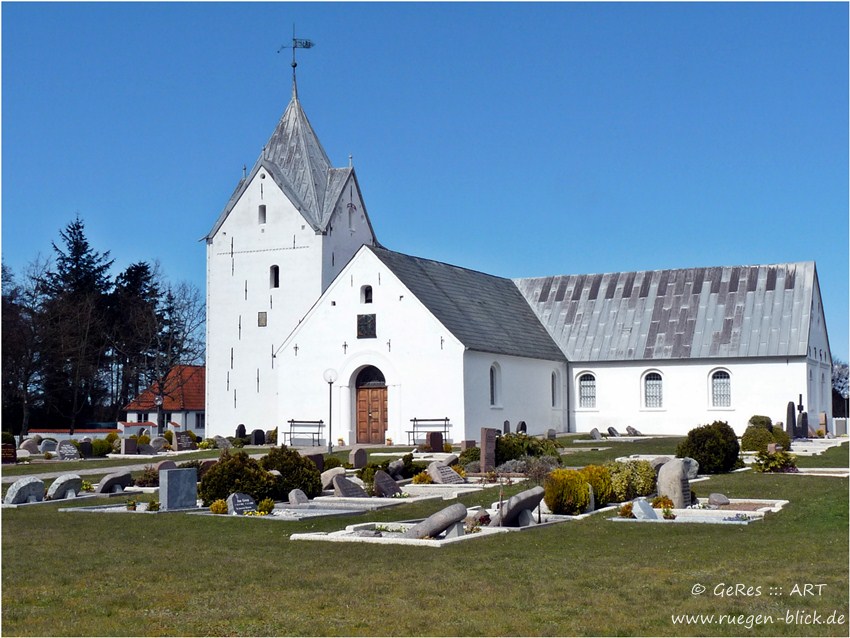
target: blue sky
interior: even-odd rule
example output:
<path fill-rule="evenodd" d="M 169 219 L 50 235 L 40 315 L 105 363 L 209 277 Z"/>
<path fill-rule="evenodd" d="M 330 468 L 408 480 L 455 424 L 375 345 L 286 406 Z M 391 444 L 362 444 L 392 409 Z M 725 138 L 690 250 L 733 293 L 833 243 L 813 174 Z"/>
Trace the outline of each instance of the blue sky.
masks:
<path fill-rule="evenodd" d="M 2 260 L 17 271 L 39 254 L 48 255 L 62 228 L 79 213 L 95 248 L 112 252 L 117 269 L 139 260 L 159 260 L 167 276 L 205 286 L 204 237 L 225 205 L 246 164 L 250 169 L 284 110 L 291 91 L 290 53 L 275 53 L 296 31 L 317 45 L 299 56 L 298 83 L 301 102 L 334 165 L 345 166 L 351 153 L 378 240 L 392 249 L 510 277 L 817 260 L 834 357 L 848 358 L 848 7 L 847 3 L 712 4 L 200 3 L 4 3 L 2 10 Z"/>

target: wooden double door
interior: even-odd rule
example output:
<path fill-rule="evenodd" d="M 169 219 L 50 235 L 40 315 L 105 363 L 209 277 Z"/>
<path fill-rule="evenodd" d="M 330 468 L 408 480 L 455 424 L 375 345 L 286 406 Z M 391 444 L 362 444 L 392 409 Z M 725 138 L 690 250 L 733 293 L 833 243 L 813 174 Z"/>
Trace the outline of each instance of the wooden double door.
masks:
<path fill-rule="evenodd" d="M 356 431 L 357 443 L 366 444 L 384 444 L 388 425 L 387 410 L 387 387 L 366 387 L 356 388 L 356 416 L 357 422 Z"/>

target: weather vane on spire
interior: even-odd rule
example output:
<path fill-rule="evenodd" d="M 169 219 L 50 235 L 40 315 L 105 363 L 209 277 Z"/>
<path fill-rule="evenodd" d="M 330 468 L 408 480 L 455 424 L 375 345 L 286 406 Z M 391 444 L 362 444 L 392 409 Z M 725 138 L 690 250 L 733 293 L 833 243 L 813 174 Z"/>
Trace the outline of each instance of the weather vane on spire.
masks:
<path fill-rule="evenodd" d="M 292 48 L 292 60 L 291 64 L 292 68 L 293 93 L 293 97 L 297 99 L 296 70 L 297 65 L 296 56 L 296 49 L 300 48 L 307 49 L 311 48 L 315 45 L 310 39 L 300 39 L 295 37 L 295 25 L 293 25 L 293 35 L 291 44 L 281 46 L 277 52 L 279 53 L 285 49 Z"/>

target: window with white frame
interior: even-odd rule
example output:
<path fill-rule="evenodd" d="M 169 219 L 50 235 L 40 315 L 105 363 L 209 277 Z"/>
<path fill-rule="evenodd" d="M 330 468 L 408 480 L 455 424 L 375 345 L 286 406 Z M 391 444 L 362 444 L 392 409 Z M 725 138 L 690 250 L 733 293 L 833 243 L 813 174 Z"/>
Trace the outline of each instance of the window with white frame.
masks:
<path fill-rule="evenodd" d="M 650 372 L 644 376 L 644 408 L 663 408 L 663 382 L 661 374 L 657 372 Z"/>
<path fill-rule="evenodd" d="M 556 370 L 551 373 L 551 406 L 555 408 L 559 407 L 561 402 L 560 395 L 560 376 L 557 370 Z"/>
<path fill-rule="evenodd" d="M 596 380 L 593 374 L 587 373 L 580 376 L 578 381 L 579 408 L 596 408 Z"/>
<path fill-rule="evenodd" d="M 729 372 L 722 370 L 717 370 L 711 374 L 711 405 L 715 408 L 726 408 L 731 407 L 731 378 Z"/>
<path fill-rule="evenodd" d="M 491 407 L 497 407 L 500 405 L 501 397 L 501 380 L 500 369 L 497 363 L 491 365 L 489 372 L 489 401 Z"/>

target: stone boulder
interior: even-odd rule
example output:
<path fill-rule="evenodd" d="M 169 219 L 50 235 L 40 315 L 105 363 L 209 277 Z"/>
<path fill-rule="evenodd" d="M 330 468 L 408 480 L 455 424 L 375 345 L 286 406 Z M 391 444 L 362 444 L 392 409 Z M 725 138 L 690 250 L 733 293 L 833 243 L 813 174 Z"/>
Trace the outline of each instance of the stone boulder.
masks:
<path fill-rule="evenodd" d="M 418 539 L 431 538 L 435 538 L 440 534 L 464 520 L 467 515 L 467 511 L 466 506 L 461 503 L 454 503 L 454 504 L 433 514 L 421 522 L 413 526 L 402 535 L 406 538 Z"/>
<path fill-rule="evenodd" d="M 322 489 L 325 490 L 333 489 L 333 479 L 337 476 L 345 476 L 346 472 L 343 467 L 335 467 L 321 473 L 321 477 Z"/>
<path fill-rule="evenodd" d="M 592 440 L 597 441 L 601 441 L 603 437 L 597 428 L 593 428 L 589 433 Z"/>
<path fill-rule="evenodd" d="M 683 457 L 687 468 L 688 476 L 689 481 L 698 477 L 699 467 L 699 463 L 697 460 L 690 457 Z"/>
<path fill-rule="evenodd" d="M 297 488 L 290 491 L 288 495 L 288 500 L 290 505 L 295 506 L 304 505 L 309 503 L 309 499 L 305 493 L 300 489 Z"/>
<path fill-rule="evenodd" d="M 716 506 L 720 506 L 727 505 L 731 502 L 726 496 L 720 493 L 710 493 L 708 500 L 709 505 Z"/>
<path fill-rule="evenodd" d="M 48 439 L 43 439 L 39 446 L 39 450 L 42 454 L 45 453 L 54 453 L 58 445 L 56 441 Z"/>
<path fill-rule="evenodd" d="M 31 454 L 39 454 L 40 452 L 39 445 L 35 439 L 31 438 L 24 441 L 20 444 L 20 449 L 28 452 Z"/>
<path fill-rule="evenodd" d="M 519 518 L 521 513 L 526 510 L 533 510 L 538 507 L 544 496 L 544 487 L 537 486 L 519 493 L 510 498 L 507 502 L 503 503 L 501 509 L 493 516 L 489 526 L 492 527 L 515 527 L 519 526 Z"/>
<path fill-rule="evenodd" d="M 338 497 L 349 498 L 369 498 L 368 493 L 361 487 L 345 477 L 344 475 L 338 475 L 333 478 L 334 495 Z"/>
<path fill-rule="evenodd" d="M 6 494 L 3 502 L 6 504 L 20 504 L 38 502 L 43 501 L 45 492 L 43 480 L 30 476 L 19 479 L 12 484 Z"/>
<path fill-rule="evenodd" d="M 684 459 L 676 458 L 664 464 L 659 471 L 657 483 L 657 491 L 660 496 L 668 496 L 673 502 L 674 508 L 681 509 L 691 505 L 691 496 L 690 487 L 688 479 L 688 467 Z"/>
<path fill-rule="evenodd" d="M 156 436 L 151 440 L 150 444 L 153 448 L 157 454 L 162 451 L 163 451 L 165 447 L 169 443 L 165 437 Z"/>
<path fill-rule="evenodd" d="M 402 492 L 395 480 L 393 480 L 391 476 L 382 470 L 376 470 L 374 477 L 374 484 L 373 482 L 375 496 L 383 498 L 391 498 L 402 493 Z"/>

